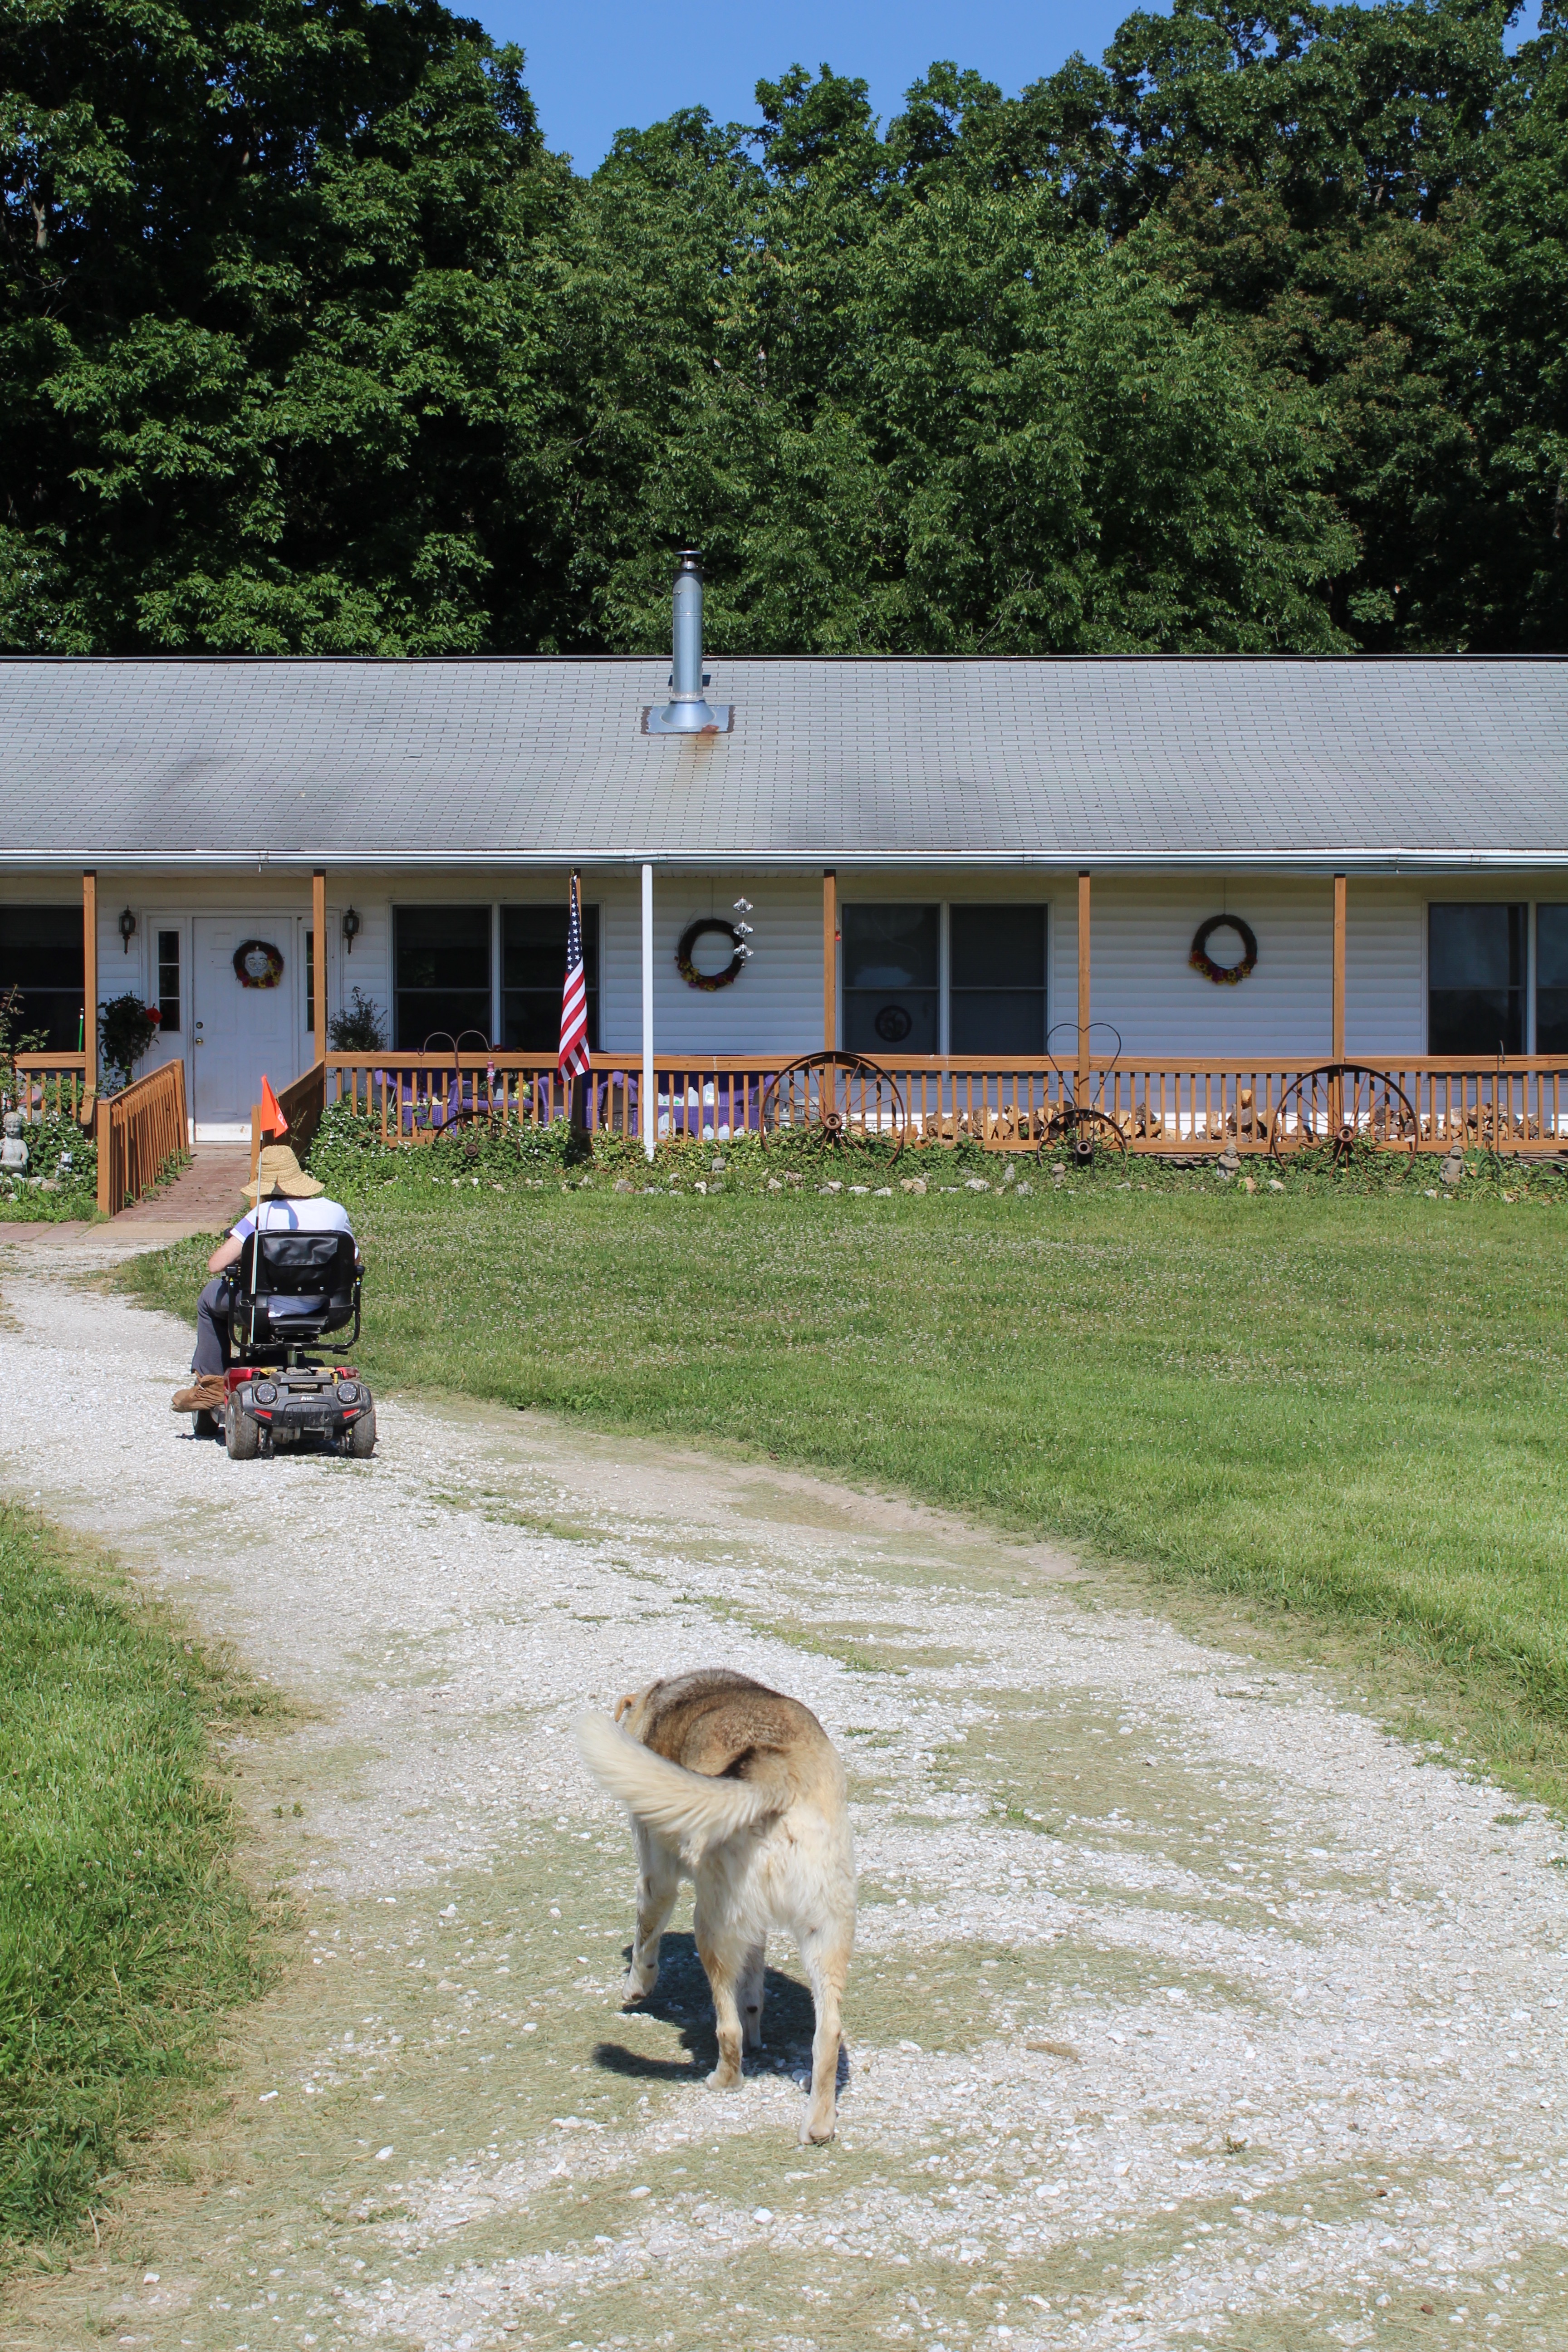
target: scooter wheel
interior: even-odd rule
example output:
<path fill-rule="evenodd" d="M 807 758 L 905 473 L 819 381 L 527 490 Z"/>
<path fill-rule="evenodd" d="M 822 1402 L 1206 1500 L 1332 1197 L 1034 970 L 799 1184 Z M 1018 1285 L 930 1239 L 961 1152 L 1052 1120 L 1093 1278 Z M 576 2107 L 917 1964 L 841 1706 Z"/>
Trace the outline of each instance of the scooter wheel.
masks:
<path fill-rule="evenodd" d="M 244 1412 L 237 1394 L 230 1397 L 226 1409 L 225 1435 L 228 1457 L 234 1460 L 254 1460 L 259 1455 L 261 1441 L 260 1428 L 255 1420 Z"/>
<path fill-rule="evenodd" d="M 372 1407 L 351 1425 L 347 1434 L 347 1451 L 352 1459 L 369 1459 L 374 1453 L 376 1440 L 375 1409 Z"/>

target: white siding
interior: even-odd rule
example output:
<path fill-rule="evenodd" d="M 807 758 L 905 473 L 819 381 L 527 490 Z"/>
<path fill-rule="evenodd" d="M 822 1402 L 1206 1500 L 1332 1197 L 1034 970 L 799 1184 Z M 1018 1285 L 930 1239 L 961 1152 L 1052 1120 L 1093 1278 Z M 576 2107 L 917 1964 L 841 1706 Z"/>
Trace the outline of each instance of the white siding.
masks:
<path fill-rule="evenodd" d="M 1095 877 L 1092 886 L 1092 1017 L 1116 1025 L 1128 1055 L 1327 1055 L 1330 1048 L 1332 885 L 1329 877 Z M 822 1044 L 822 868 L 790 872 L 702 874 L 659 866 L 655 875 L 656 1045 L 662 1054 L 805 1054 Z M 152 1001 L 157 927 L 180 927 L 184 997 L 182 1039 L 154 1047 L 148 1066 L 190 1047 L 190 923 L 195 914 L 244 917 L 285 951 L 301 1068 L 312 1053 L 306 1020 L 303 940 L 311 904 L 309 875 L 120 874 L 99 871 L 100 1000 L 132 988 Z M 1568 887 L 1490 874 L 1474 877 L 1350 878 L 1347 914 L 1347 1052 L 1366 1056 L 1424 1052 L 1426 907 L 1434 900 L 1563 898 Z M 407 873 L 343 868 L 328 871 L 329 998 L 333 1013 L 357 983 L 391 1020 L 393 915 L 395 903 L 565 901 L 567 868 L 522 877 L 485 867 Z M 840 870 L 839 902 L 1044 902 L 1047 908 L 1047 1024 L 1076 1022 L 1077 875 Z M 584 898 L 601 906 L 601 1033 L 605 1050 L 631 1056 L 641 1050 L 640 879 L 635 867 L 582 868 Z M 711 994 L 688 989 L 674 968 L 675 945 L 689 920 L 710 913 L 729 919 L 739 896 L 752 899 L 754 958 L 735 985 Z M 1223 910 L 1243 915 L 1258 937 L 1258 970 L 1237 988 L 1215 987 L 1190 970 L 1186 957 L 1198 923 Z M 0 872 L 0 903 L 71 904 L 79 898 L 77 875 Z M 342 914 L 352 902 L 363 924 L 351 955 L 342 949 Z M 139 924 L 128 955 L 117 930 L 126 903 Z"/>
<path fill-rule="evenodd" d="M 657 867 L 654 876 L 655 1042 L 659 1053 L 801 1054 L 820 1048 L 823 1032 L 822 869 L 799 874 L 697 875 Z M 593 891 L 602 903 L 602 1036 L 605 1051 L 641 1054 L 641 929 L 639 873 L 607 874 Z M 734 921 L 733 901 L 751 898 L 753 958 L 733 984 L 712 993 L 691 989 L 680 978 L 674 961 L 678 941 L 690 920 L 710 916 Z M 589 896 L 591 877 L 584 873 L 584 894 Z"/>

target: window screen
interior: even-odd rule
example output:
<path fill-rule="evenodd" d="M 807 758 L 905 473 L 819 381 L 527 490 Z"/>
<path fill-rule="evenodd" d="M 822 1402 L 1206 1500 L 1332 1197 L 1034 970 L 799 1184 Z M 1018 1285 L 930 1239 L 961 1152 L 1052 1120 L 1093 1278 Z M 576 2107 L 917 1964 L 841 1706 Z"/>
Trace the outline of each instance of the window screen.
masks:
<path fill-rule="evenodd" d="M 896 1049 L 922 1054 L 939 1051 L 940 914 L 937 905 L 845 905 L 842 917 L 843 1033 L 846 1047 L 876 1058 Z"/>
<path fill-rule="evenodd" d="M 165 1037 L 179 1034 L 181 1026 L 181 984 L 180 955 L 181 937 L 178 929 L 160 929 L 156 934 L 156 996 L 160 1018 L 160 1034 Z"/>
<path fill-rule="evenodd" d="M 9 1021 L 12 1038 L 43 1033 L 45 1051 L 74 1052 L 79 1047 L 84 1003 L 83 918 L 80 904 L 59 907 L 0 907 L 0 993 L 18 987 L 22 992 Z"/>
<path fill-rule="evenodd" d="M 467 1030 L 489 1040 L 491 1013 L 490 976 L 491 915 L 489 906 L 405 906 L 395 909 L 395 1013 L 396 1046 L 419 1051 L 428 1037 L 457 1038 Z"/>
<path fill-rule="evenodd" d="M 1434 1054 L 1491 1055 L 1522 1052 L 1526 913 L 1523 904 L 1432 904 L 1429 908 L 1428 1011 L 1428 1051 Z"/>
<path fill-rule="evenodd" d="M 502 1045 L 514 1051 L 555 1054 L 559 1044 L 569 912 L 564 899 L 557 903 L 506 907 L 502 910 Z M 589 1049 L 599 1050 L 599 907 L 583 904 L 582 925 Z"/>
<path fill-rule="evenodd" d="M 950 908 L 950 1029 L 952 1051 L 956 1054 L 1007 1053 L 1037 1055 L 1044 1053 L 1046 1034 L 1046 917 L 1043 906 L 954 906 Z"/>

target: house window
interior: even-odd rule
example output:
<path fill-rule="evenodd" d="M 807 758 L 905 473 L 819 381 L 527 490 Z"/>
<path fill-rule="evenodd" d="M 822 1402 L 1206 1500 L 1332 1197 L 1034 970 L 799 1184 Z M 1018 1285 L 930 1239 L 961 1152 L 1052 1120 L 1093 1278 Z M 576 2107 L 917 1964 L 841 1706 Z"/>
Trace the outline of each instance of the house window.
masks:
<path fill-rule="evenodd" d="M 953 1054 L 1044 1054 L 1046 1039 L 1046 914 L 1043 905 L 954 906 L 950 908 L 950 1037 Z"/>
<path fill-rule="evenodd" d="M 17 988 L 21 992 L 8 1022 L 12 1041 L 42 1034 L 44 1051 L 74 1052 L 79 1047 L 84 1001 L 83 917 L 80 904 L 62 907 L 31 906 L 0 908 L 0 997 Z"/>
<path fill-rule="evenodd" d="M 843 1029 L 845 1046 L 875 1058 L 899 1049 L 913 1054 L 935 1053 L 940 1047 L 940 910 L 937 905 L 845 905 L 842 915 Z"/>
<path fill-rule="evenodd" d="M 517 1052 L 554 1055 L 559 1045 L 569 908 L 563 902 L 505 907 L 501 910 L 502 1045 Z M 599 1050 L 599 907 L 584 903 L 581 910 L 589 1046 Z"/>
<path fill-rule="evenodd" d="M 181 938 L 178 929 L 160 929 L 156 935 L 156 995 L 160 1019 L 160 1034 L 165 1037 L 179 1034 L 181 1026 Z"/>
<path fill-rule="evenodd" d="M 1523 1050 L 1524 980 L 1527 909 L 1523 904 L 1489 903 L 1432 904 L 1429 908 L 1428 999 L 1428 1052 L 1492 1056 L 1499 1053 L 1518 1054 Z"/>
<path fill-rule="evenodd" d="M 491 912 L 488 906 L 402 906 L 395 910 L 395 1045 L 405 1050 L 421 1050 L 427 1038 L 456 1039 L 471 1031 L 489 1041 L 491 1014 L 490 968 Z"/>

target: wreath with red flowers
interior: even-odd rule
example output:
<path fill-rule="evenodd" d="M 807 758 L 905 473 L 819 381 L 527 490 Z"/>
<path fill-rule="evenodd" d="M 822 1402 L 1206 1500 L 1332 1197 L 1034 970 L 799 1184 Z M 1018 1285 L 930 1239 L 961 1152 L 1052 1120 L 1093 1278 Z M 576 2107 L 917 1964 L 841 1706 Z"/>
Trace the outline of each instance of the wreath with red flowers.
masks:
<path fill-rule="evenodd" d="M 1195 932 L 1189 956 L 1189 965 L 1215 985 L 1236 986 L 1245 980 L 1255 969 L 1258 952 L 1256 936 L 1248 924 L 1240 918 L 1225 914 L 1206 919 Z M 1207 942 L 1215 930 L 1225 928 L 1234 929 L 1242 940 L 1245 954 L 1234 967 L 1218 964 L 1207 954 Z"/>
<path fill-rule="evenodd" d="M 284 962 L 280 950 L 274 944 L 252 938 L 245 941 L 236 950 L 232 961 L 236 975 L 243 988 L 268 990 L 278 987 L 283 975 Z"/>
<path fill-rule="evenodd" d="M 682 933 L 675 954 L 678 970 L 688 986 L 704 992 L 713 992 L 733 983 L 743 969 L 746 959 L 739 928 L 722 919 L 711 918 L 694 919 Z M 720 935 L 728 940 L 733 950 L 730 963 L 721 971 L 710 974 L 700 971 L 692 961 L 693 950 L 700 940 L 708 935 Z"/>

